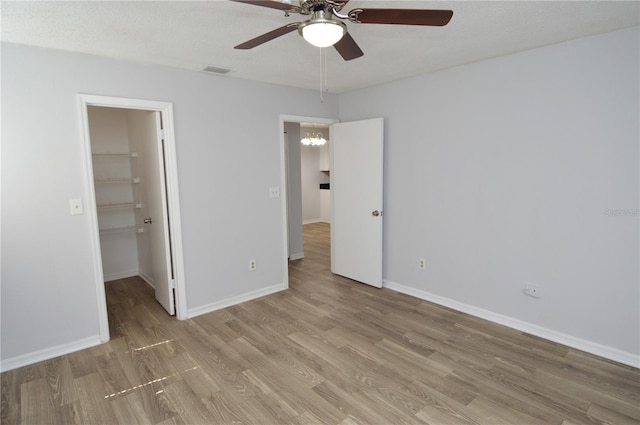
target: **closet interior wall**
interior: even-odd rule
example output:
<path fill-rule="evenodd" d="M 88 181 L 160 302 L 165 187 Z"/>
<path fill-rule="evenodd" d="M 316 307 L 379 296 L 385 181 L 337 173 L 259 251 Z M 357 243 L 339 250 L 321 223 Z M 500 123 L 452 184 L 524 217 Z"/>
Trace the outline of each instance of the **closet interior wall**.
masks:
<path fill-rule="evenodd" d="M 143 209 L 146 203 L 145 194 L 145 182 L 140 176 L 144 175 L 145 154 L 137 142 L 135 119 L 140 115 L 152 112 L 114 108 L 89 106 L 88 113 L 93 163 L 93 170 L 104 278 L 105 282 L 138 275 L 145 277 L 145 271 L 149 270 L 148 239 L 143 226 Z"/>

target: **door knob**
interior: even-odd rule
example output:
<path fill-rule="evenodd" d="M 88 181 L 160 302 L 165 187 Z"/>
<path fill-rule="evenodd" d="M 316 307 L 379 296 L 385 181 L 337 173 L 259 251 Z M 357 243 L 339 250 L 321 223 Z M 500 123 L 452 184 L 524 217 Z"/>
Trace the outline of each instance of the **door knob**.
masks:
<path fill-rule="evenodd" d="M 379 210 L 375 210 L 371 213 L 373 214 L 371 215 L 376 217 L 382 215 L 382 212 L 378 211 Z"/>
<path fill-rule="evenodd" d="M 152 218 L 150 217 L 145 219 L 144 218 L 144 223 L 147 224 L 152 224 Z"/>

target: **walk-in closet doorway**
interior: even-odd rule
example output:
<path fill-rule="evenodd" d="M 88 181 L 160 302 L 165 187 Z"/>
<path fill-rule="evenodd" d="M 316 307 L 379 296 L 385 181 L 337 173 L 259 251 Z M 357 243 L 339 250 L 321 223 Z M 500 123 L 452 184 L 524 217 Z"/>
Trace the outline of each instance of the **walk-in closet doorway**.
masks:
<path fill-rule="evenodd" d="M 177 176 L 171 103 L 80 95 L 81 110 L 84 134 L 85 159 L 89 191 L 88 208 L 92 226 L 95 273 L 102 341 L 109 340 L 109 334 L 104 283 L 138 275 L 154 288 L 156 299 L 170 315 L 176 314 L 180 320 L 186 317 Z"/>

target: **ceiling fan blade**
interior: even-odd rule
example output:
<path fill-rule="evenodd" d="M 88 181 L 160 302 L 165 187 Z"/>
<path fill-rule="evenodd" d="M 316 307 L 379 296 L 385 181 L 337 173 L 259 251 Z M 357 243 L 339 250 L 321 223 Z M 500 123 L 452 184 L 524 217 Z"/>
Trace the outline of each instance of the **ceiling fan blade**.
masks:
<path fill-rule="evenodd" d="M 350 16 L 353 13 L 356 20 L 360 23 L 390 24 L 411 25 L 444 26 L 449 22 L 454 12 L 450 10 L 409 9 L 356 9 L 350 12 Z"/>
<path fill-rule="evenodd" d="M 363 56 L 363 52 L 348 32 L 334 45 L 334 46 L 343 59 L 348 61 Z"/>
<path fill-rule="evenodd" d="M 269 41 L 293 31 L 297 29 L 299 23 L 291 23 L 286 25 L 261 35 L 238 45 L 233 48 L 237 49 L 250 49 Z"/>
<path fill-rule="evenodd" d="M 300 10 L 300 5 L 292 4 L 287 2 L 274 0 L 263 0 L 259 1 L 253 0 L 231 0 L 231 1 L 249 4 L 252 5 L 265 7 L 277 9 L 282 10 Z"/>

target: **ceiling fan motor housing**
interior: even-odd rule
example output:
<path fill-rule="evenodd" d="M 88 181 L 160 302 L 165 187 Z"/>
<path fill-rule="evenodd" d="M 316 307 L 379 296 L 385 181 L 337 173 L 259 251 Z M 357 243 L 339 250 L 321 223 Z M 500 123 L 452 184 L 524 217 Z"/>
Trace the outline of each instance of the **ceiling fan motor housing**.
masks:
<path fill-rule="evenodd" d="M 300 7 L 301 9 L 300 13 L 305 14 L 311 14 L 314 12 L 321 11 L 330 12 L 333 10 L 337 11 L 341 10 L 346 3 L 346 1 L 320 0 L 300 0 Z"/>
<path fill-rule="evenodd" d="M 341 21 L 333 18 L 331 11 L 318 10 L 313 12 L 312 17 L 308 20 L 303 22 L 298 25 L 298 30 L 305 40 L 318 47 L 327 47 L 332 45 L 341 39 L 347 31 L 346 25 Z M 322 40 L 321 36 L 317 43 L 313 41 L 313 34 L 309 34 L 320 27 L 324 27 L 322 31 L 326 34 L 330 28 L 333 28 L 332 35 L 333 39 L 329 41 Z"/>

